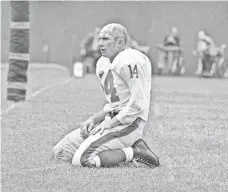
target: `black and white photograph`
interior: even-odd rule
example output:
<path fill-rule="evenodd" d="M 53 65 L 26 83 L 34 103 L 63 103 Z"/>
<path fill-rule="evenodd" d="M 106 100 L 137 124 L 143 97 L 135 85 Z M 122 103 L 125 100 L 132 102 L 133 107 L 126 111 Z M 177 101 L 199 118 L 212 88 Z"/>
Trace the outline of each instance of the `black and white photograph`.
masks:
<path fill-rule="evenodd" d="M 1 2 L 1 160 L 1 192 L 228 192 L 228 1 L 85 1 L 61 0 L 57 1 L 10 0 Z"/>

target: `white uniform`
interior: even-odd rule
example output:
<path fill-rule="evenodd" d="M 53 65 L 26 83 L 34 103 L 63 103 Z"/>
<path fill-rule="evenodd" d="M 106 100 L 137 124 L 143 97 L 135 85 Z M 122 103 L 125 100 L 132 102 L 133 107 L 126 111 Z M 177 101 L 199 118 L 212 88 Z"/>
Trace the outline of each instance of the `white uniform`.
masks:
<path fill-rule="evenodd" d="M 101 135 L 99 132 L 94 135 L 90 135 L 87 139 L 83 140 L 80 134 L 80 130 L 78 129 L 67 135 L 54 149 L 54 151 L 60 154 L 61 159 L 66 160 L 72 159 L 72 165 L 94 166 L 94 158 L 100 153 L 107 150 L 114 150 L 132 146 L 134 142 L 141 138 L 146 121 L 147 121 L 150 103 L 151 81 L 151 63 L 147 57 L 139 51 L 129 48 L 119 53 L 111 64 L 108 58 L 102 57 L 98 60 L 96 73 L 103 87 L 108 104 L 105 106 L 105 110 L 116 113 L 116 117 L 122 124 L 122 125 L 106 130 Z M 111 115 L 108 114 L 103 122 L 110 121 Z M 71 153 L 74 153 L 73 158 L 72 157 Z"/>
<path fill-rule="evenodd" d="M 116 117 L 122 124 L 128 124 L 134 122 L 138 116 L 145 121 L 147 122 L 150 103 L 151 83 L 151 63 L 145 55 L 138 51 L 134 49 L 128 48 L 118 54 L 111 64 L 108 58 L 102 57 L 98 60 L 96 73 L 103 87 L 108 104 L 104 107 L 108 110 L 113 110 L 119 113 Z"/>

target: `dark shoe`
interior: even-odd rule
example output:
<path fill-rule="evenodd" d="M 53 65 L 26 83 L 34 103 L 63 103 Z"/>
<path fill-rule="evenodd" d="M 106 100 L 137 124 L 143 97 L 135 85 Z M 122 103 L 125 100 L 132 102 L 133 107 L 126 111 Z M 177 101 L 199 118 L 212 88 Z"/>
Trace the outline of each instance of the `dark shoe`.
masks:
<path fill-rule="evenodd" d="M 151 151 L 145 142 L 141 139 L 139 139 L 134 143 L 132 147 L 134 152 L 134 157 L 132 158 L 138 162 L 140 162 L 151 167 L 156 167 L 160 165 L 158 157 Z"/>

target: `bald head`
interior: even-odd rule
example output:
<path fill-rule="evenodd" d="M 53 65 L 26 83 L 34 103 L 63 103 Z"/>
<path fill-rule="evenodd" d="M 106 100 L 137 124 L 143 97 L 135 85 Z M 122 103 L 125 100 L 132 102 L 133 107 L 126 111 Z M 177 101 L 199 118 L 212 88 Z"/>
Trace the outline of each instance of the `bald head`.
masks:
<path fill-rule="evenodd" d="M 126 28 L 120 24 L 114 23 L 109 24 L 105 25 L 101 30 L 100 33 L 104 35 L 105 34 L 107 34 L 113 37 L 115 41 L 116 40 L 122 38 L 125 40 L 125 41 L 127 45 L 128 38 L 128 34 Z"/>
<path fill-rule="evenodd" d="M 122 25 L 115 23 L 110 23 L 112 24 L 105 25 L 101 30 L 99 34 L 98 41 L 99 46 L 103 57 L 108 57 L 112 63 L 113 60 L 119 53 L 127 48 L 128 35 L 126 29 Z"/>

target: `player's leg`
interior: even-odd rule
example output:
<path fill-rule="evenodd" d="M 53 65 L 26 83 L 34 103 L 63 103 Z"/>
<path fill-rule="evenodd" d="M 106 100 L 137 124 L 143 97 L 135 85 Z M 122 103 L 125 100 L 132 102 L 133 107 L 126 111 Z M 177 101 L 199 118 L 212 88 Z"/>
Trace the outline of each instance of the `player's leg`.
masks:
<path fill-rule="evenodd" d="M 125 147 L 123 143 L 119 140 L 115 131 L 113 132 L 109 132 L 105 131 L 102 135 L 98 132 L 97 134 L 89 136 L 80 146 L 77 150 L 73 157 L 72 162 L 73 165 L 80 165 L 90 167 L 94 167 L 94 166 L 98 167 L 102 166 L 101 163 L 100 157 L 97 155 L 105 151 L 109 151 L 119 149 L 121 149 Z M 111 159 L 115 161 L 114 162 L 115 166 L 116 164 L 125 160 L 125 156 L 123 156 L 123 151 L 121 151 L 113 158 L 114 157 L 105 154 L 101 156 L 106 160 L 103 161 L 110 161 Z M 110 164 L 113 165 L 112 161 Z M 116 160 L 113 159 L 115 158 Z"/>
<path fill-rule="evenodd" d="M 129 147 L 121 149 L 114 150 L 104 151 L 95 156 L 94 161 L 96 167 L 109 167 L 117 165 L 120 163 L 125 162 L 129 162 L 133 160 L 143 163 L 151 167 L 159 166 L 159 160 L 156 154 L 153 153 L 142 139 L 139 139 L 134 143 L 132 147 Z"/>
<path fill-rule="evenodd" d="M 73 156 L 80 145 L 84 140 L 80 133 L 80 129 L 77 129 L 68 134 L 58 143 L 56 145 L 53 149 L 52 152 L 52 157 L 55 159 L 60 160 L 67 161 L 71 162 L 73 157 Z"/>
<path fill-rule="evenodd" d="M 142 137 L 142 131 L 146 123 L 140 119 L 137 119 L 133 124 L 112 132 L 106 134 L 99 137 L 99 132 L 94 136 L 90 136 L 87 140 L 82 143 L 80 147 L 75 154 L 72 161 L 72 165 L 79 165 L 91 167 L 95 166 L 98 167 L 108 167 L 112 166 L 117 165 L 122 162 L 127 162 L 131 161 L 134 157 L 140 159 L 144 159 L 145 163 L 147 160 L 152 165 L 160 165 L 157 156 L 152 153 L 142 140 L 137 140 Z"/>
<path fill-rule="evenodd" d="M 138 135 L 138 138 L 141 138 L 142 134 L 143 127 L 144 127 L 145 123 L 140 120 L 135 121 L 132 125 L 122 125 L 117 127 L 110 130 L 105 130 L 102 135 L 98 132 L 97 134 L 89 136 L 80 146 L 76 152 L 73 158 L 72 163 L 74 165 L 80 165 L 90 167 L 96 166 L 97 167 L 103 166 L 107 167 L 115 165 L 128 159 L 125 154 L 121 149 L 132 146 L 135 141 L 134 137 L 130 136 L 132 134 Z M 125 144 L 120 139 L 121 137 L 124 138 Z M 106 153 L 101 153 L 105 151 L 109 151 Z M 142 126 L 139 126 L 140 123 Z"/>
<path fill-rule="evenodd" d="M 121 149 L 124 153 L 126 158 L 125 161 L 128 162 L 132 161 L 133 159 L 140 162 L 145 164 L 151 167 L 158 166 L 159 166 L 159 160 L 156 154 L 151 151 L 151 150 L 145 142 L 141 139 L 143 134 L 143 132 L 145 125 L 145 121 L 141 120 L 143 119 L 138 118 L 133 124 L 132 127 L 137 127 L 137 129 L 131 133 L 122 137 L 120 137 L 120 141 L 125 144 L 125 148 Z M 116 151 L 118 150 L 113 150 Z"/>
<path fill-rule="evenodd" d="M 156 154 L 153 153 L 147 145 L 142 139 L 138 139 L 132 146 L 133 147 L 128 147 L 121 149 L 114 150 L 104 151 L 95 156 L 94 160 L 96 164 L 97 167 L 109 167 L 117 165 L 122 162 L 129 162 L 133 160 L 140 162 L 147 165 L 151 167 L 159 166 L 159 160 Z"/>

